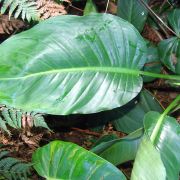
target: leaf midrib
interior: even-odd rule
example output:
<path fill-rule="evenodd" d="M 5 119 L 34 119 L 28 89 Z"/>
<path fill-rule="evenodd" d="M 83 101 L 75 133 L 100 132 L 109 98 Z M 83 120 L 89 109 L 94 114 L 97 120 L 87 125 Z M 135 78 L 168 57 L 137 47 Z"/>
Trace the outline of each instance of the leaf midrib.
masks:
<path fill-rule="evenodd" d="M 71 68 L 57 69 L 45 71 L 36 73 L 28 74 L 23 76 L 17 77 L 10 77 L 0 78 L 0 81 L 13 80 L 25 79 L 37 76 L 41 76 L 51 74 L 63 73 L 67 73 L 80 72 L 78 73 L 85 72 L 95 72 L 110 73 L 127 74 L 136 75 L 137 77 L 140 73 L 140 71 L 138 70 L 126 68 L 116 67 L 97 67 L 93 66 L 95 67 L 83 67 Z"/>

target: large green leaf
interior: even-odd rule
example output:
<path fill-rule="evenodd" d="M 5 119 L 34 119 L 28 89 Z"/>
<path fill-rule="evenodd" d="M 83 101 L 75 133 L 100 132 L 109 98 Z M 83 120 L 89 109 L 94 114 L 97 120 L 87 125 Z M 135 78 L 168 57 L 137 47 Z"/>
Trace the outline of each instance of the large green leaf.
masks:
<path fill-rule="evenodd" d="M 140 1 L 134 0 L 118 0 L 118 4 L 117 15 L 133 24 L 140 32 L 143 30 L 144 25 L 147 18 L 148 11 L 147 10 L 141 3 Z M 149 0 L 145 0 L 146 4 L 148 1 Z"/>
<path fill-rule="evenodd" d="M 72 143 L 59 141 L 53 141 L 47 145 L 36 150 L 32 158 L 34 165 L 35 170 L 43 177 L 49 180 L 62 179 L 74 179 L 83 180 L 87 179 L 91 180 L 98 179 L 109 180 L 113 178 L 118 180 L 121 179 L 123 180 L 126 179 L 124 175 L 117 168 L 107 161 L 98 156 L 93 153 L 82 148 Z"/>
<path fill-rule="evenodd" d="M 143 127 L 143 122 L 144 116 L 147 112 L 155 110 L 159 112 L 162 112 L 163 110 L 159 103 L 158 102 L 147 90 L 143 90 L 138 97 L 133 100 L 126 105 L 118 109 L 120 110 L 117 112 L 119 115 L 116 120 L 112 122 L 116 130 L 128 133 L 132 132 L 138 129 Z"/>
<path fill-rule="evenodd" d="M 168 13 L 168 21 L 171 26 L 177 34 L 178 35 L 180 36 L 180 17 L 179 19 L 180 15 L 180 9 L 176 9 L 172 10 L 172 11 Z"/>
<path fill-rule="evenodd" d="M 169 23 L 172 27 L 176 33 L 179 37 L 174 37 L 161 41 L 158 46 L 159 46 L 159 52 L 161 59 L 162 63 L 168 67 L 169 69 L 175 73 L 180 74 L 180 17 L 180 9 L 175 9 L 170 12 L 169 11 L 168 17 L 168 21 Z"/>
<path fill-rule="evenodd" d="M 91 15 L 82 17 L 76 16 L 59 16 L 52 18 L 37 25 L 33 28 L 17 35 L 4 42 L 0 47 L 0 96 L 1 94 L 0 104 L 4 104 L 28 111 L 37 111 L 52 114 L 59 114 L 63 115 L 75 113 L 92 113 L 105 110 L 110 109 L 124 105 L 136 96 L 142 88 L 142 79 L 139 75 L 138 70 L 142 68 L 146 60 L 146 45 L 143 39 L 135 28 L 129 23 L 116 16 L 105 14 L 93 14 Z"/>
<path fill-rule="evenodd" d="M 168 116 L 163 116 L 157 112 L 150 112 L 145 115 L 144 123 L 145 135 L 139 149 L 138 150 L 133 169 L 132 176 L 132 180 L 141 179 L 147 180 L 156 179 L 161 180 L 170 179 L 174 180 L 178 179 L 179 175 L 180 165 L 180 154 L 179 156 L 180 148 L 180 126 L 177 121 L 173 118 Z M 161 124 L 158 122 L 162 122 Z"/>
<path fill-rule="evenodd" d="M 115 165 L 118 165 L 128 161 L 133 160 L 135 159 L 137 150 L 138 150 L 139 144 L 143 135 L 143 131 L 144 130 L 140 129 L 136 131 L 123 138 L 119 139 L 116 139 L 118 138 L 105 142 L 103 142 L 94 147 L 91 151 L 95 153 Z"/>
<path fill-rule="evenodd" d="M 173 37 L 169 39 L 167 39 L 162 41 L 158 44 L 159 52 L 161 59 L 162 63 L 168 67 L 169 69 L 175 73 L 180 74 L 180 39 L 177 37 Z"/>
<path fill-rule="evenodd" d="M 164 166 L 162 161 L 160 155 L 148 138 L 145 136 L 142 141 L 139 147 L 135 161 L 133 168 L 133 170 L 131 176 L 131 180 L 140 180 L 138 179 L 145 180 L 165 180 L 166 178 L 166 174 Z"/>

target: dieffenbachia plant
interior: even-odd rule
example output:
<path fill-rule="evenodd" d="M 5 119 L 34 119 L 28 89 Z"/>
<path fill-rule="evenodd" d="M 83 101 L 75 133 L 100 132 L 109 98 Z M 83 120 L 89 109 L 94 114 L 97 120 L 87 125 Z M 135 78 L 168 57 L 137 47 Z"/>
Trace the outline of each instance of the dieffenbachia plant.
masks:
<path fill-rule="evenodd" d="M 112 178 L 116 180 L 120 179 L 124 180 L 126 179 L 122 172 L 117 168 L 110 163 L 104 159 L 91 152 L 86 150 L 79 146 L 69 142 L 57 141 L 53 141 L 45 146 L 40 148 L 36 150 L 32 157 L 35 170 L 37 171 L 39 175 L 40 175 L 48 180 L 61 179 L 87 179 L 91 180 L 96 179 L 102 179 L 107 180 Z"/>
<path fill-rule="evenodd" d="M 169 79 L 180 80 L 180 76 L 172 75 L 155 74 L 150 72 L 141 71 L 146 61 L 146 55 L 147 51 L 146 44 L 137 30 L 129 23 L 116 16 L 105 14 L 93 14 L 91 15 L 82 17 L 74 16 L 61 16 L 52 18 L 37 25 L 31 29 L 14 36 L 10 38 L 0 45 L 0 104 L 3 104 L 27 111 L 32 111 L 51 114 L 63 115 L 79 113 L 84 114 L 93 113 L 122 106 L 134 98 L 141 90 L 143 83 L 142 75 Z"/>
<path fill-rule="evenodd" d="M 93 14 L 81 17 L 75 16 L 63 16 L 52 18 L 37 25 L 29 30 L 12 37 L 0 45 L 0 104 L 2 104 L 26 111 L 33 111 L 41 113 L 64 115 L 80 113 L 81 114 L 88 114 L 106 110 L 110 110 L 126 104 L 139 94 L 142 88 L 143 82 L 141 75 L 172 80 L 180 81 L 180 75 L 170 75 L 158 74 L 141 70 L 146 62 L 147 48 L 144 40 L 136 29 L 129 23 L 116 16 L 105 14 Z M 136 179 L 140 169 L 139 163 L 141 164 L 146 162 L 146 148 L 157 160 L 158 165 L 163 171 L 163 178 L 176 177 L 177 173 L 177 169 L 169 169 L 166 161 L 175 151 L 167 148 L 157 151 L 159 143 L 162 143 L 161 135 L 166 129 L 166 114 L 162 116 L 153 112 L 145 116 L 144 127 L 145 132 L 136 157 L 135 164 L 133 169 L 132 178 Z M 90 153 L 89 158 L 94 159 L 92 163 L 81 161 L 81 167 L 88 166 L 88 170 L 94 169 L 96 161 L 100 158 Z M 71 158 L 74 154 L 85 150 L 72 146 L 65 157 L 63 162 L 67 162 L 67 156 Z M 125 177 L 120 173 L 116 174 L 117 170 L 111 165 L 101 159 L 100 168 L 107 165 L 115 174 L 116 178 Z M 129 137 L 136 147 L 140 141 L 141 137 L 141 130 Z M 49 155 L 53 155 L 63 143 L 51 144 L 53 147 Z M 176 134 L 172 137 L 179 137 L 177 123 L 171 129 Z M 56 175 L 58 170 L 53 166 L 47 167 L 47 162 L 42 157 L 42 162 L 46 163 L 46 167 L 56 171 Z M 69 168 L 63 164 L 65 168 L 65 173 L 77 173 L 72 170 L 69 172 Z M 144 175 L 150 165 L 144 164 Z M 173 163 L 178 167 L 180 162 L 177 158 Z M 131 151 L 131 161 L 135 156 L 136 152 Z M 77 154 L 78 160 L 84 160 L 84 156 L 80 156 Z M 163 143 L 168 144 L 169 140 L 163 139 Z M 38 168 L 38 162 L 34 162 L 34 166 Z M 58 154 L 59 161 L 62 159 L 59 156 L 64 154 Z M 153 121 L 148 120 L 154 115 Z M 90 176 L 95 175 L 90 171 Z M 65 149 L 69 148 L 67 143 Z M 120 140 L 120 144 L 125 141 Z M 124 163 L 124 159 L 119 159 Z M 162 155 L 158 152 L 163 151 Z M 47 150 L 41 150 L 42 153 Z M 82 153 L 86 155 L 87 151 Z M 150 158 L 147 163 L 151 162 Z M 130 144 L 126 144 L 128 148 Z M 175 177 L 171 175 L 175 173 Z"/>
<path fill-rule="evenodd" d="M 138 180 L 140 179 L 145 180 L 156 179 L 161 180 L 172 179 L 176 180 L 179 176 L 180 164 L 180 158 L 179 154 L 180 148 L 180 127 L 177 120 L 167 115 L 173 108 L 179 105 L 180 101 L 180 94 L 162 114 L 154 111 L 151 111 L 146 114 L 144 118 L 144 128 L 136 131 L 123 138 L 119 139 L 113 136 L 112 140 L 105 141 L 105 139 L 92 149 L 93 153 L 86 150 L 74 144 L 60 141 L 56 141 L 49 143 L 49 144 L 38 149 L 34 152 L 32 160 L 36 171 L 43 177 L 49 180 L 54 179 L 108 179 L 126 179 L 126 177 L 111 164 L 118 165 L 131 160 L 135 160 L 131 176 L 131 180 Z M 108 163 L 106 160 L 110 161 L 112 164 Z M 96 152 L 99 156 L 95 155 Z"/>

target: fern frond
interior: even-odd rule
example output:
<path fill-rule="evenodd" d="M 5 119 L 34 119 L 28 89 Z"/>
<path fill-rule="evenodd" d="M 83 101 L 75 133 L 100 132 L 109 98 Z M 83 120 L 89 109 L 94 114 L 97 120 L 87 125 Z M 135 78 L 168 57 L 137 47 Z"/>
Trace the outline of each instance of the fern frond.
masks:
<path fill-rule="evenodd" d="M 50 129 L 45 121 L 43 116 L 40 114 L 36 114 L 32 117 L 34 117 L 34 121 L 33 122 L 35 127 L 42 127 L 47 129 L 50 130 Z"/>
<path fill-rule="evenodd" d="M 19 110 L 13 108 L 1 107 L 0 110 L 0 128 L 6 132 L 10 135 L 11 134 L 7 126 L 9 126 L 13 128 L 18 129 L 26 128 L 27 126 L 30 128 L 34 126 L 35 127 L 42 127 L 47 129 L 50 130 L 42 114 L 38 114 L 34 112 L 29 113 L 27 112 L 23 112 Z"/>
<path fill-rule="evenodd" d="M 37 4 L 35 0 L 34 1 L 24 0 L 0 0 L 0 3 L 2 3 L 1 10 L 0 8 L 1 14 L 4 14 L 8 9 L 9 19 L 12 15 L 16 18 L 20 17 L 20 15 L 23 20 L 27 19 L 28 23 L 29 22 L 32 20 L 39 20 L 39 17 L 37 9 Z"/>
<path fill-rule="evenodd" d="M 0 18 L 0 35 L 3 34 L 14 34 L 20 31 L 21 30 L 25 29 L 26 25 L 27 26 L 25 22 L 19 19 L 16 19 L 12 17 L 13 18 L 9 19 L 8 15 L 2 15 L 1 13 Z"/>
<path fill-rule="evenodd" d="M 21 161 L 15 158 L 9 157 L 8 156 L 9 152 L 7 151 L 1 151 L 0 154 L 0 177 L 3 177 L 4 179 L 13 180 L 23 180 L 28 179 L 28 177 L 30 174 L 30 164 L 21 162 Z"/>

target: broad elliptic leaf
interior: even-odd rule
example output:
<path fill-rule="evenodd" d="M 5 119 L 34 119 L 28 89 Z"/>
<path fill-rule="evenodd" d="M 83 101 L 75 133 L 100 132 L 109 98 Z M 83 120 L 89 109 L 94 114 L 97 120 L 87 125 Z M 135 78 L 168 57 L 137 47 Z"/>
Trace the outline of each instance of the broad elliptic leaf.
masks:
<path fill-rule="evenodd" d="M 118 165 L 131 160 L 134 160 L 136 156 L 137 151 L 143 135 L 143 131 L 144 130 L 140 129 L 136 131 L 123 138 L 117 139 L 119 138 L 114 139 L 109 141 L 103 142 L 94 147 L 90 150 L 93 152 L 110 162 L 115 165 Z"/>
<path fill-rule="evenodd" d="M 120 108 L 119 109 L 119 113 L 118 111 L 119 116 L 116 120 L 112 122 L 116 130 L 121 131 L 126 133 L 130 133 L 138 129 L 143 127 L 143 122 L 144 116 L 147 112 L 152 111 L 157 111 L 161 113 L 163 110 L 161 106 L 152 94 L 146 90 L 143 90 L 139 95 L 139 96 L 130 102 L 126 105 Z"/>
<path fill-rule="evenodd" d="M 176 33 L 176 34 L 180 36 L 180 17 L 179 19 L 180 15 L 180 9 L 173 9 L 172 11 L 168 13 L 168 21 L 169 23 Z"/>
<path fill-rule="evenodd" d="M 165 40 L 163 40 L 158 44 L 159 52 L 160 57 L 163 64 L 172 71 L 177 74 L 180 74 L 180 39 L 177 37 L 173 37 Z"/>
<path fill-rule="evenodd" d="M 118 0 L 118 4 L 117 15 L 122 18 L 128 21 L 134 25 L 140 32 L 143 30 L 144 25 L 147 18 L 148 12 L 146 8 L 142 5 L 140 1 L 134 0 Z M 146 4 L 149 0 L 145 0 Z"/>
<path fill-rule="evenodd" d="M 34 164 L 34 167 L 38 174 L 48 180 L 57 179 L 74 179 L 83 180 L 87 179 L 91 180 L 98 179 L 108 180 L 113 179 L 120 180 L 118 179 L 126 180 L 125 176 L 121 172 L 121 171 L 114 166 L 112 164 L 91 152 L 86 150 L 79 146 L 72 143 L 59 141 L 54 141 L 38 149 L 37 149 L 33 155 L 32 160 Z"/>
<path fill-rule="evenodd" d="M 143 39 L 135 28 L 129 23 L 116 16 L 105 14 L 94 14 L 87 16 L 58 16 L 42 22 L 31 29 L 14 36 L 9 39 L 0 45 L 0 95 L 3 95 L 0 100 L 0 104 L 3 104 L 20 109 L 51 114 L 63 115 L 79 113 L 81 114 L 92 113 L 115 108 L 124 105 L 136 96 L 140 91 L 142 87 L 142 79 L 139 75 L 139 71 L 143 66 L 146 60 L 146 45 Z"/>
<path fill-rule="evenodd" d="M 175 9 L 170 12 L 169 11 L 168 17 L 168 21 L 171 26 L 179 37 L 174 37 L 164 40 L 159 43 L 159 52 L 161 59 L 162 63 L 167 66 L 170 70 L 177 74 L 180 74 L 180 17 L 180 9 Z"/>
<path fill-rule="evenodd" d="M 179 178 L 180 162 L 180 154 L 179 156 L 180 148 L 180 126 L 177 121 L 173 118 L 168 116 L 162 117 L 162 115 L 157 112 L 150 112 L 145 115 L 144 121 L 144 126 L 145 134 L 139 149 L 138 150 L 137 154 L 133 168 L 132 175 L 132 180 L 141 179 L 148 180 L 155 179 L 162 180 L 171 179 L 175 180 Z M 161 121 L 162 123 L 161 124 L 157 123 Z M 160 120 L 162 120 L 163 117 L 163 121 Z"/>
<path fill-rule="evenodd" d="M 152 44 L 151 42 L 147 41 L 147 48 L 148 46 L 147 53 L 147 60 L 144 66 L 143 70 L 146 71 L 157 73 L 160 73 L 161 71 L 162 66 L 161 63 L 158 51 L 158 47 Z M 143 76 L 143 81 L 146 82 L 150 82 L 154 80 L 155 78 L 156 80 L 156 78 L 145 76 Z"/>

